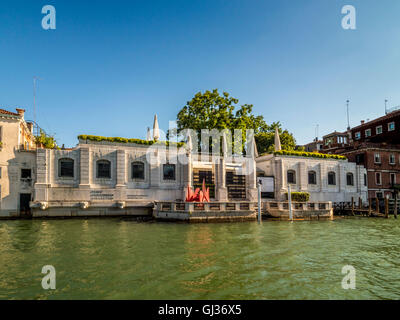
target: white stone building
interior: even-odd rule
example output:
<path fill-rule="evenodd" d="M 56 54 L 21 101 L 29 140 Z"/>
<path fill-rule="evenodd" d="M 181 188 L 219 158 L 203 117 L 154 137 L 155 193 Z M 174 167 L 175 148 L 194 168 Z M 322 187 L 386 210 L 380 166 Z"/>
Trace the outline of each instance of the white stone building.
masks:
<path fill-rule="evenodd" d="M 36 158 L 34 137 L 32 133 L 32 123 L 29 123 L 24 120 L 24 109 L 16 109 L 17 112 L 11 112 L 0 108 L 0 217 L 11 217 L 23 215 L 29 213 L 29 203 L 33 198 L 33 185 L 35 177 L 35 164 Z"/>
<path fill-rule="evenodd" d="M 310 193 L 310 201 L 316 202 L 321 201 L 344 202 L 350 202 L 353 196 L 355 202 L 360 196 L 362 201 L 366 202 L 368 193 L 366 177 L 366 169 L 362 166 L 353 163 L 346 160 L 330 159 L 324 159 L 308 157 L 269 154 L 256 158 L 258 176 L 271 177 L 274 186 L 273 197 L 277 200 L 287 200 L 288 184 L 293 192 L 306 192 Z"/>
<path fill-rule="evenodd" d="M 80 139 L 76 148 L 65 150 L 37 149 L 37 177 L 35 187 L 35 198 L 32 204 L 34 216 L 65 216 L 140 215 L 149 213 L 155 201 L 184 201 L 187 187 L 201 187 L 203 178 L 210 188 L 213 201 L 256 201 L 257 192 L 256 185 L 255 159 L 239 157 L 229 160 L 221 156 L 204 155 L 196 160 L 192 158 L 198 154 L 193 154 L 185 148 L 167 147 L 163 144 L 149 144 L 145 141 L 129 142 L 117 142 L 90 136 L 88 139 Z M 247 170 L 250 166 L 253 170 Z"/>

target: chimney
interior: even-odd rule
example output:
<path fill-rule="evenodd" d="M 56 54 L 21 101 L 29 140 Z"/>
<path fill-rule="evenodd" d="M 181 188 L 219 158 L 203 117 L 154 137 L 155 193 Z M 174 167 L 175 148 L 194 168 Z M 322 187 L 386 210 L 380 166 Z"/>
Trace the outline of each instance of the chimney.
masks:
<path fill-rule="evenodd" d="M 20 118 L 24 118 L 24 116 L 25 110 L 20 108 L 16 108 L 16 110 L 19 115 L 20 116 L 22 117 Z"/>
<path fill-rule="evenodd" d="M 362 125 L 366 122 L 364 120 L 361 120 L 361 125 Z"/>

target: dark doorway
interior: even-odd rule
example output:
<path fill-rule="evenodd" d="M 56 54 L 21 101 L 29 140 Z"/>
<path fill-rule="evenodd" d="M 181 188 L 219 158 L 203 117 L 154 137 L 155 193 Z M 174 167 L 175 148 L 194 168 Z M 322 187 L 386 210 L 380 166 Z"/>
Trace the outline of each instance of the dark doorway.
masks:
<path fill-rule="evenodd" d="M 20 194 L 20 215 L 26 216 L 30 216 L 31 214 L 31 210 L 29 205 L 31 200 L 31 195 L 30 193 L 28 194 Z"/>
<path fill-rule="evenodd" d="M 243 175 L 237 175 L 233 172 L 226 172 L 226 184 L 228 191 L 228 197 L 229 199 L 240 200 L 245 200 L 246 198 L 246 177 Z"/>

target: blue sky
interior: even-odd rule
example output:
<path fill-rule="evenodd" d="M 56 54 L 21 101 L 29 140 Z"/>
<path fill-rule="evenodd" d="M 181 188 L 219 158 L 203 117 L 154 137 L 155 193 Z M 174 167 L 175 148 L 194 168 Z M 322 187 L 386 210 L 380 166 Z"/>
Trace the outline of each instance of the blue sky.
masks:
<path fill-rule="evenodd" d="M 352 127 L 364 120 L 383 115 L 385 97 L 389 100 L 388 106 L 400 105 L 400 2 L 396 0 L 375 1 L 371 0 L 296 0 L 246 1 L 242 0 L 122 1 L 38 1 L 2 0 L 0 6 L 0 107 L 10 109 L 20 105 L 27 109 L 26 119 L 33 119 L 32 77 L 36 75 L 42 78 L 38 85 L 37 100 L 37 121 L 46 131 L 55 135 L 60 144 L 75 146 L 78 134 L 145 138 L 147 126 L 152 125 L 153 115 L 158 114 L 161 128 L 168 129 L 168 120 L 174 120 L 177 113 L 196 92 L 217 88 L 230 93 L 242 103 L 254 104 L 254 114 L 262 114 L 268 123 L 279 120 L 296 138 L 298 143 L 305 143 L 314 139 L 316 123 L 321 135 L 346 128 L 346 99 L 350 99 L 350 118 Z M 347 4 L 354 5 L 357 11 L 357 30 L 344 30 L 341 26 L 341 7 Z M 47 4 L 56 6 L 57 30 L 43 30 L 41 8 Z"/>

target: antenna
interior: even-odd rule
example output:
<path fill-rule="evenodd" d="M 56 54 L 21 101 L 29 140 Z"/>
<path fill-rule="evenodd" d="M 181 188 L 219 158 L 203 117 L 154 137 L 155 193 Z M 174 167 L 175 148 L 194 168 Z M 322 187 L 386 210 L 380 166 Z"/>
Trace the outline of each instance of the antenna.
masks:
<path fill-rule="evenodd" d="M 34 129 L 36 125 L 36 136 L 38 136 L 38 128 L 36 120 L 36 84 L 37 80 L 43 80 L 35 75 L 33 78 L 33 101 L 34 111 L 33 109 L 34 117 Z"/>
<path fill-rule="evenodd" d="M 347 100 L 346 99 L 347 109 L 347 121 L 348 125 L 347 130 L 350 130 L 349 115 L 349 102 L 351 101 Z"/>
<path fill-rule="evenodd" d="M 387 104 L 388 100 L 386 98 L 385 101 L 385 116 L 388 112 L 387 111 Z"/>

